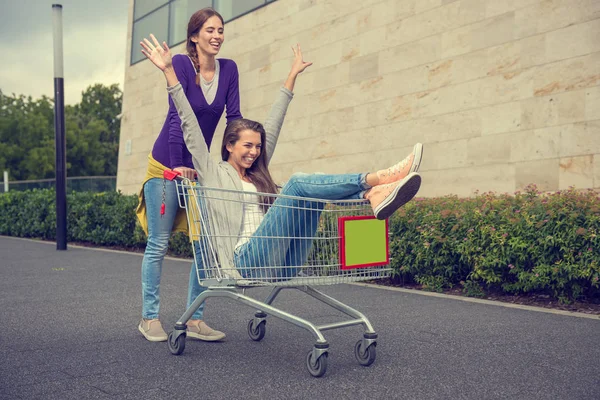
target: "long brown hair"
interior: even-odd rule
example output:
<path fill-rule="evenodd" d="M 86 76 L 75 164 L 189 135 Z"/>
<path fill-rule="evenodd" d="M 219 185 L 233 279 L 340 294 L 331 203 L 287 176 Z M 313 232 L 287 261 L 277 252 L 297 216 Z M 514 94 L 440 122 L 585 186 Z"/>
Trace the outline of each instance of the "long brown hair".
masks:
<path fill-rule="evenodd" d="M 260 134 L 262 147 L 259 155 L 250 168 L 246 169 L 246 176 L 248 176 L 259 192 L 277 194 L 277 186 L 273 180 L 268 169 L 265 151 L 266 145 L 266 133 L 262 124 L 248 119 L 240 118 L 228 123 L 224 133 L 221 151 L 222 161 L 228 161 L 230 154 L 226 146 L 229 144 L 233 146 L 239 139 L 241 130 L 251 130 Z M 274 197 L 261 196 L 260 202 L 264 213 L 268 208 L 274 201 Z"/>
<path fill-rule="evenodd" d="M 192 41 L 192 37 L 198 34 L 205 22 L 211 17 L 216 16 L 220 19 L 224 26 L 224 19 L 217 11 L 210 7 L 206 7 L 196 12 L 191 16 L 188 24 L 186 48 L 188 55 L 191 59 L 194 66 L 197 72 L 196 79 L 196 84 L 200 86 L 200 69 L 197 50 L 196 49 L 196 44 Z"/>

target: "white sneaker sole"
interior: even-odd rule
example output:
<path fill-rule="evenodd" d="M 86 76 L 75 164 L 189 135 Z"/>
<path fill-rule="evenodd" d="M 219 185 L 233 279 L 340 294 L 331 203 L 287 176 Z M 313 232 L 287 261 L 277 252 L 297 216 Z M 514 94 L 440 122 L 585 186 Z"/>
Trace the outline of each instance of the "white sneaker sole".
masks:
<path fill-rule="evenodd" d="M 223 340 L 226 336 L 223 332 L 222 336 L 208 336 L 199 334 L 194 332 L 186 331 L 186 336 L 189 338 L 197 339 L 198 340 L 210 342 Z"/>
<path fill-rule="evenodd" d="M 380 203 L 374 210 L 375 217 L 380 220 L 384 220 L 388 218 L 398 209 L 411 200 L 415 196 L 419 189 L 421 184 L 421 177 L 416 173 L 410 173 L 394 190 L 391 194 Z"/>
<path fill-rule="evenodd" d="M 140 325 L 138 325 L 138 329 L 147 340 L 153 342 L 162 342 L 167 341 L 168 336 L 167 338 L 166 334 L 164 337 L 157 337 L 149 336 L 143 329 Z"/>
<path fill-rule="evenodd" d="M 412 165 L 410 169 L 409 173 L 416 172 L 418 172 L 422 158 L 423 152 L 423 145 L 420 143 L 416 143 L 413 149 L 414 157 Z"/>

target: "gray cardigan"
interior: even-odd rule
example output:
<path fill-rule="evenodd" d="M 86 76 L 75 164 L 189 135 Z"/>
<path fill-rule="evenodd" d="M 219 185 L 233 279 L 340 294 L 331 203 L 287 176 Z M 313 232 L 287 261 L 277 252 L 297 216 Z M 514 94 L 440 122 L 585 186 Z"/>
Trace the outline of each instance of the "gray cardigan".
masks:
<path fill-rule="evenodd" d="M 243 207 L 241 191 L 243 190 L 241 180 L 236 170 L 226 161 L 215 162 L 211 157 L 197 120 L 180 83 L 167 89 L 174 103 L 180 118 L 186 146 L 191 153 L 194 166 L 197 172 L 200 184 L 206 187 L 233 190 L 235 192 L 207 192 L 220 200 L 207 200 L 206 205 L 208 212 L 209 226 L 212 231 L 210 235 L 217 240 L 210 241 L 218 256 L 223 272 L 231 278 L 241 278 L 234 265 L 234 251 L 241 229 L 243 221 Z M 266 133 L 266 143 L 263 147 L 268 165 L 274 152 L 288 106 L 293 97 L 293 93 L 282 86 L 270 111 L 264 126 Z"/>

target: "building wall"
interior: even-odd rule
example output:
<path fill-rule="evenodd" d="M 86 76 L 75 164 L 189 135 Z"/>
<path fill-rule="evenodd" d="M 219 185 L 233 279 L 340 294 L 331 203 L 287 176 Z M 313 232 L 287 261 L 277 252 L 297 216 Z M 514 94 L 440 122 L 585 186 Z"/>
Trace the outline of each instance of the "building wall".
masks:
<path fill-rule="evenodd" d="M 438 196 L 452 193 L 467 197 L 477 191 L 512 192 L 534 182 L 543 190 L 560 190 L 573 185 L 579 188 L 600 188 L 600 0 L 367 0 L 352 2 L 344 0 L 280 0 L 227 24 L 225 45 L 219 56 L 236 60 L 240 73 L 241 106 L 244 117 L 265 121 L 269 106 L 291 65 L 292 45 L 300 42 L 306 60 L 315 62 L 297 81 L 295 93 L 271 167 L 276 181 L 283 182 L 292 172 L 346 172 L 373 171 L 401 160 L 418 140 L 425 146 L 421 171 L 423 182 L 420 196 Z M 145 173 L 147 156 L 168 112 L 164 78 L 147 60 L 126 68 L 117 187 L 127 193 L 137 192 Z M 219 152 L 224 124 L 224 117 L 213 140 L 214 157 Z M 125 155 L 126 141 L 131 140 L 131 155 Z M 183 44 L 173 51 L 184 52 Z M 131 43 L 130 21 L 128 51 Z"/>

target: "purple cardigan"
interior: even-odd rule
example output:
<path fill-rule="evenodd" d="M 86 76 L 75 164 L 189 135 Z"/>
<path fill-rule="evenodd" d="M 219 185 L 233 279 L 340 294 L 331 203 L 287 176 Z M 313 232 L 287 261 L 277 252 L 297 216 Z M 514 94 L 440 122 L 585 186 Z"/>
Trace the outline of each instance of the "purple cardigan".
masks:
<path fill-rule="evenodd" d="M 212 104 L 207 103 L 200 87 L 195 83 L 196 73 L 192 63 L 188 56 L 183 54 L 176 54 L 172 60 L 175 72 L 198 121 L 208 148 L 210 147 L 217 125 L 226 106 L 227 111 L 226 115 L 227 123 L 242 117 L 240 110 L 238 75 L 237 66 L 233 60 L 225 59 L 216 59 L 220 64 L 220 70 L 217 93 Z M 153 158 L 168 168 L 173 168 L 182 166 L 193 168 L 192 157 L 185 144 L 181 127 L 181 122 L 172 99 L 169 97 L 169 109 L 166 120 L 160 133 L 154 144 L 152 151 Z"/>

